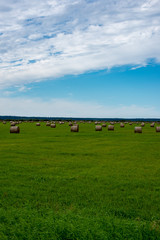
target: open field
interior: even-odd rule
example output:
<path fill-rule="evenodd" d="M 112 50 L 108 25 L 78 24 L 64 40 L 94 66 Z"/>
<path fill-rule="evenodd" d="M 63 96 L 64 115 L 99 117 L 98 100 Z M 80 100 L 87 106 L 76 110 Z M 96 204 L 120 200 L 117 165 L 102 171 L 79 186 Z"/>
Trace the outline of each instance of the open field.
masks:
<path fill-rule="evenodd" d="M 143 134 L 134 134 L 134 128 L 137 124 L 130 125 L 126 124 L 124 128 L 120 128 L 119 124 L 115 124 L 115 131 L 108 131 L 106 127 L 100 132 L 96 132 L 94 123 L 80 123 L 80 130 L 78 133 L 70 132 L 70 128 L 67 123 L 60 125 L 58 123 L 56 128 L 51 128 L 42 123 L 40 127 L 35 126 L 35 123 L 24 123 L 20 124 L 20 134 L 9 134 L 10 124 L 4 124 L 0 123 L 0 239 L 5 240 L 37 240 L 41 239 L 48 240 L 103 240 L 112 239 L 116 240 L 123 239 L 129 240 L 142 239 L 160 239 L 160 133 L 156 133 L 155 128 L 151 128 L 149 123 L 143 127 Z"/>

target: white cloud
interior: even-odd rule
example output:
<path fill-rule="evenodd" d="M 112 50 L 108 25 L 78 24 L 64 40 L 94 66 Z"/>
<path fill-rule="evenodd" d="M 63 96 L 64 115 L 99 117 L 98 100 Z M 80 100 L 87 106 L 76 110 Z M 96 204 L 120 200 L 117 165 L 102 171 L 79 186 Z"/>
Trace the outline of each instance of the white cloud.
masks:
<path fill-rule="evenodd" d="M 41 99 L 9 98 L 0 98 L 0 109 L 1 115 L 27 116 L 60 117 L 83 117 L 85 118 L 90 117 L 111 118 L 109 117 L 118 118 L 156 118 L 160 118 L 160 111 L 150 106 L 143 107 L 134 105 L 126 106 L 122 105 L 116 106 L 109 106 L 101 105 L 95 102 L 86 102 L 70 101 L 66 99 L 52 99 L 49 101 L 42 101 Z"/>
<path fill-rule="evenodd" d="M 148 58 L 155 58 L 157 62 L 160 62 L 160 49 L 159 45 L 160 37 L 160 0 L 141 0 L 137 1 L 127 0 L 97 0 L 93 1 L 81 0 L 40 0 L 24 1 L 10 0 L 7 1 L 1 0 L 0 7 L 0 89 L 17 84 L 26 84 L 32 82 L 44 80 L 48 78 L 53 79 L 68 74 L 76 74 L 83 73 L 87 71 L 102 69 L 129 64 L 144 66 Z"/>
<path fill-rule="evenodd" d="M 4 91 L 3 94 L 4 96 L 8 96 L 7 97 L 12 95 L 14 93 L 11 91 Z"/>

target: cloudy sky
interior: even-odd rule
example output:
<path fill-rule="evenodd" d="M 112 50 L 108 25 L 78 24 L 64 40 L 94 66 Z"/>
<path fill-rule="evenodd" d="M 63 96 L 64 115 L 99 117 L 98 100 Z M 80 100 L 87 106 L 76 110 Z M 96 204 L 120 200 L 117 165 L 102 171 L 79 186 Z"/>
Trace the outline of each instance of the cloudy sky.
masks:
<path fill-rule="evenodd" d="M 160 118 L 160 0 L 55 0 L 0 0 L 0 115 L 42 116 L 51 117 L 121 117 L 127 118 L 140 117 L 153 117 Z"/>

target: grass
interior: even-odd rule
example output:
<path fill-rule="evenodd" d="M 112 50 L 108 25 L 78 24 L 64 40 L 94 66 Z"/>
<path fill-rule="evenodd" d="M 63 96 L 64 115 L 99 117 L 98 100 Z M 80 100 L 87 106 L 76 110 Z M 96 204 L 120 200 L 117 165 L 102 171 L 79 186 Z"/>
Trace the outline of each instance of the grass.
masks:
<path fill-rule="evenodd" d="M 134 125 L 125 125 L 125 128 L 120 128 L 118 123 L 115 126 L 115 131 L 108 131 L 105 127 L 101 133 L 94 130 L 94 124 L 80 123 L 80 133 L 71 133 L 68 124 L 59 125 L 55 128 L 46 127 L 43 122 L 40 127 L 36 127 L 34 123 L 22 123 L 20 126 L 20 134 L 9 134 L 10 125 L 0 123 L 0 239 L 5 240 L 36 240 L 40 239 L 49 240 L 85 240 L 132 239 L 160 239 L 160 149 L 159 145 L 160 141 L 160 133 L 155 133 L 155 128 L 151 128 L 149 124 L 145 125 L 142 134 L 134 134 Z"/>

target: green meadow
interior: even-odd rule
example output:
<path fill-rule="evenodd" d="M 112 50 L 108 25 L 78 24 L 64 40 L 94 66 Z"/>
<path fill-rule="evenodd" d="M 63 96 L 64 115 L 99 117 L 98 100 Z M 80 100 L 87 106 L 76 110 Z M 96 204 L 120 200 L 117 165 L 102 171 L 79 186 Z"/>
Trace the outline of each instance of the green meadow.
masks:
<path fill-rule="evenodd" d="M 137 124 L 130 125 L 126 124 L 124 128 L 120 128 L 119 123 L 115 124 L 115 131 L 108 131 L 106 127 L 100 132 L 95 131 L 95 127 L 94 123 L 79 123 L 79 132 L 70 132 L 70 128 L 67 123 L 61 125 L 57 123 L 56 128 L 47 127 L 43 122 L 39 128 L 33 123 L 23 123 L 18 126 L 20 126 L 20 134 L 10 134 L 10 123 L 4 124 L 0 122 L 0 240 L 108 240 L 112 239 L 117 240 L 130 240 L 143 239 L 147 240 L 160 239 L 160 133 L 156 133 L 155 128 L 150 127 L 150 124 L 146 124 L 142 134 L 134 133 L 134 128 Z"/>

